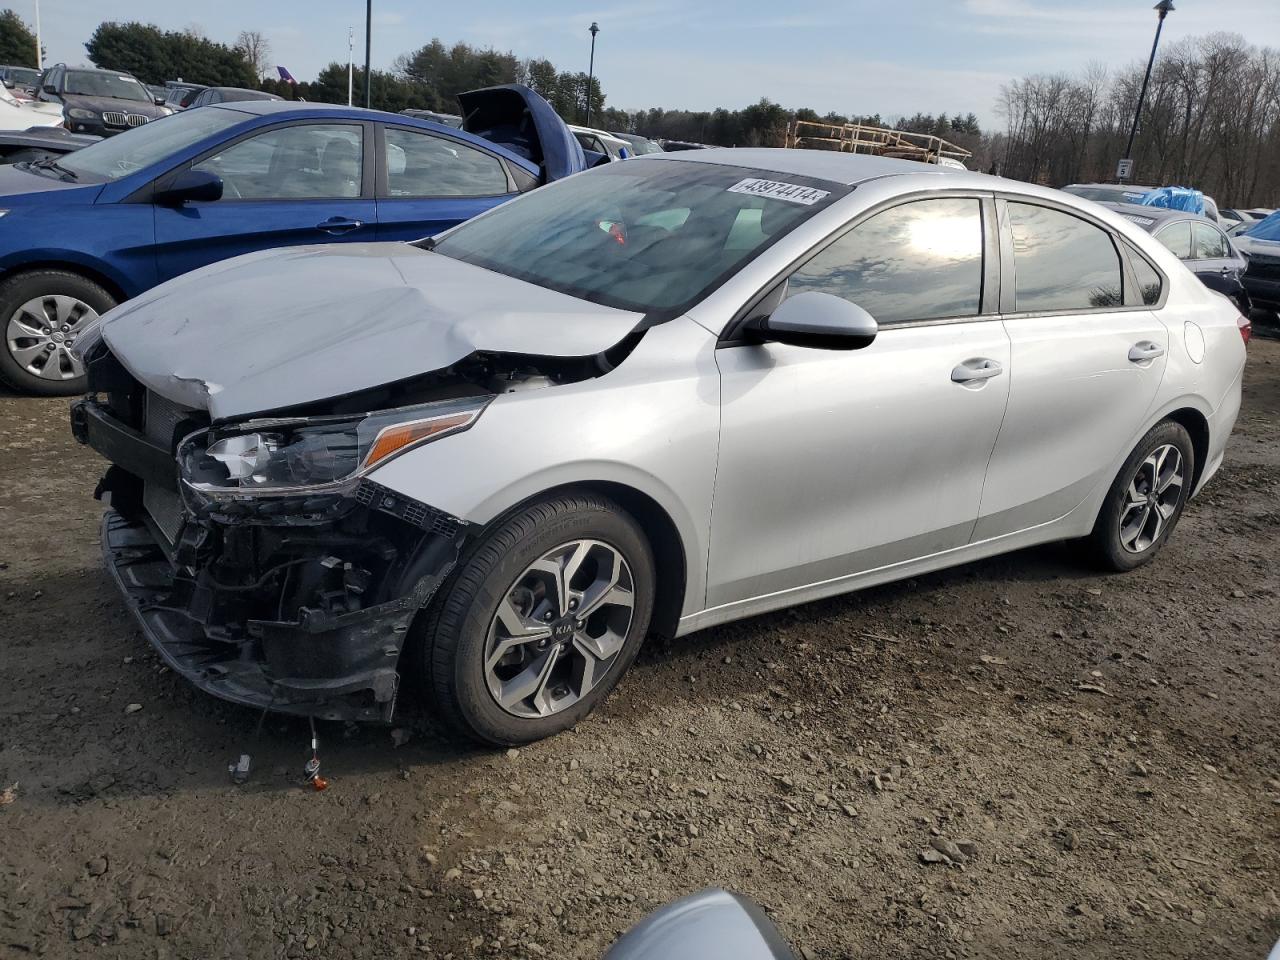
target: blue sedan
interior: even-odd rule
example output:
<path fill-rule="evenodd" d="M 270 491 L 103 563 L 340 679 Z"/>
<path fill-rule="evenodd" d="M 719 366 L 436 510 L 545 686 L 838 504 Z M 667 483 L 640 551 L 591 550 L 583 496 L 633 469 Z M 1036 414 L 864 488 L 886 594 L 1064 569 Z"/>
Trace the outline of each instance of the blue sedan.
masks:
<path fill-rule="evenodd" d="M 527 88 L 513 85 L 463 94 L 464 130 L 408 117 L 356 108 L 278 101 L 238 102 L 186 111 L 142 126 L 60 158 L 0 168 L 0 378 L 19 390 L 48 396 L 84 391 L 84 372 L 69 350 L 79 330 L 105 310 L 166 280 L 215 261 L 271 247 L 354 241 L 419 239 L 448 228 L 536 186 L 584 169 L 586 159 L 575 139 L 546 101 Z"/>

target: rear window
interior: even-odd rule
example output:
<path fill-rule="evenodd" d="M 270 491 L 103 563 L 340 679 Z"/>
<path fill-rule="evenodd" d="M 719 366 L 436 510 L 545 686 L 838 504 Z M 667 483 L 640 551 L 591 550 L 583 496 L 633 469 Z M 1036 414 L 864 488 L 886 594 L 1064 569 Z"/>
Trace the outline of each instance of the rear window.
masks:
<path fill-rule="evenodd" d="M 1055 209 L 1030 204 L 1010 202 L 1008 208 L 1014 246 L 1016 311 L 1098 310 L 1123 304 L 1122 275 L 1119 256 L 1109 234 L 1085 220 Z"/>
<path fill-rule="evenodd" d="M 826 181 L 741 167 L 673 160 L 637 160 L 603 166 L 531 192 L 449 232 L 432 247 L 438 253 L 590 301 L 639 312 L 684 310 L 699 300 L 780 237 L 849 191 L 848 187 Z"/>

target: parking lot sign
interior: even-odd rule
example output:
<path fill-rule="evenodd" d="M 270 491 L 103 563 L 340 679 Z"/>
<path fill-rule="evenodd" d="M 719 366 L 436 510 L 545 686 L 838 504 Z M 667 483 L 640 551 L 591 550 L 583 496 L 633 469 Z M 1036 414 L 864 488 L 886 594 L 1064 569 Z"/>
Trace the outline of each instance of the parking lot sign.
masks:
<path fill-rule="evenodd" d="M 1127 157 L 1118 161 L 1116 175 L 1116 179 L 1123 181 L 1131 178 L 1133 166 L 1133 161 Z"/>

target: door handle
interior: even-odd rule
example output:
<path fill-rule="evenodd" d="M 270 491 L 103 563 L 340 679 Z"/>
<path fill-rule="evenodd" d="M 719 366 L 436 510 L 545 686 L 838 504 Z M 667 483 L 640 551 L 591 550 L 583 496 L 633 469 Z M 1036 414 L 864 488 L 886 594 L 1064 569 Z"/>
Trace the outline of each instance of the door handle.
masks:
<path fill-rule="evenodd" d="M 1156 359 L 1164 355 L 1166 351 L 1164 347 L 1151 341 L 1140 341 L 1132 346 L 1128 353 L 1128 359 L 1132 362 L 1139 363 Z"/>
<path fill-rule="evenodd" d="M 1003 371 L 1002 364 L 987 358 L 972 358 L 964 361 L 951 370 L 951 381 L 962 384 L 987 380 L 1000 375 Z"/>
<path fill-rule="evenodd" d="M 316 225 L 316 229 L 334 235 L 340 235 L 358 229 L 364 225 L 363 221 L 344 217 L 334 216 Z"/>

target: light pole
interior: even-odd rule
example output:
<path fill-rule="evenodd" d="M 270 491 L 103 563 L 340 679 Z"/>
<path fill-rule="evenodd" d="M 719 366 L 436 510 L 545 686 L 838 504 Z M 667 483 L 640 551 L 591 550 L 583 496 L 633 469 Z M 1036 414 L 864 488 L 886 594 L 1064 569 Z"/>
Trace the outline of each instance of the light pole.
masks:
<path fill-rule="evenodd" d="M 591 118 L 592 96 L 594 64 L 594 49 L 596 37 L 600 29 L 597 22 L 593 21 L 589 27 L 589 31 L 591 35 L 591 50 L 590 55 L 588 81 L 586 95 L 586 121 L 585 125 L 590 126 Z"/>
<path fill-rule="evenodd" d="M 349 26 L 349 58 L 348 81 L 348 106 L 353 106 L 353 64 L 354 50 L 353 43 L 354 29 Z"/>
<path fill-rule="evenodd" d="M 43 70 L 42 55 L 40 13 L 40 7 L 39 0 L 35 0 L 35 24 L 36 54 L 37 70 Z"/>
<path fill-rule="evenodd" d="M 1140 92 L 1124 156 L 1117 170 L 1117 180 L 1122 183 L 1132 175 L 1132 151 L 1149 82 L 1164 21 L 1168 14 L 1174 10 L 1173 0 L 1160 0 L 1153 9 L 1158 12 L 1158 24 Z"/>
<path fill-rule="evenodd" d="M 371 37 L 372 15 L 372 0 L 367 0 L 366 9 L 365 82 L 365 108 L 372 108 L 371 61 Z"/>

